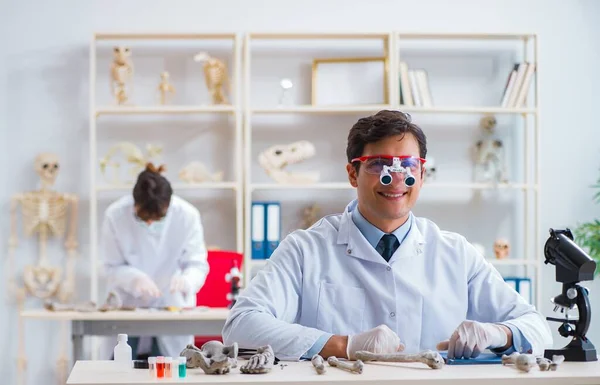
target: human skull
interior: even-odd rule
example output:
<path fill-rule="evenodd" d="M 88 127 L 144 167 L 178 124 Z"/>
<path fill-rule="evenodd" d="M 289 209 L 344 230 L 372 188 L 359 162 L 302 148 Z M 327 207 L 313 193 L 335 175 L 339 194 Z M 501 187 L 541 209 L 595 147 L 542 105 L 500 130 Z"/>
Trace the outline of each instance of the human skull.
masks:
<path fill-rule="evenodd" d="M 131 55 L 131 51 L 129 47 L 120 46 L 116 46 L 113 48 L 113 52 L 114 60 L 115 62 L 121 65 L 127 64 Z"/>
<path fill-rule="evenodd" d="M 40 153 L 35 159 L 34 169 L 39 176 L 42 182 L 43 186 L 50 187 L 54 185 L 58 173 L 59 167 L 59 163 L 58 156 L 53 153 L 48 153 Z"/>
<path fill-rule="evenodd" d="M 497 259 L 503 259 L 508 257 L 510 253 L 510 245 L 508 240 L 504 238 L 500 238 L 495 241 L 494 246 L 494 252 Z"/>

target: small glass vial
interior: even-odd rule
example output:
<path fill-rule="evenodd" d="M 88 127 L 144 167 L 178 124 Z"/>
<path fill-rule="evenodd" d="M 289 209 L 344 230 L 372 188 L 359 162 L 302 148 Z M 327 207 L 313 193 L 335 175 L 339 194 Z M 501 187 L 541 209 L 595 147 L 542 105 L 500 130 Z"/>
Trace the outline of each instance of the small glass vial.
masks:
<path fill-rule="evenodd" d="M 156 357 L 149 357 L 148 359 L 149 369 L 149 373 L 151 378 L 156 378 L 157 374 L 156 369 Z"/>
<path fill-rule="evenodd" d="M 165 357 L 161 356 L 158 356 L 156 360 L 156 368 L 157 378 L 164 378 L 165 372 Z"/>
<path fill-rule="evenodd" d="M 172 357 L 165 357 L 164 376 L 166 378 L 171 378 L 172 376 L 173 370 L 173 362 Z"/>
<path fill-rule="evenodd" d="M 178 372 L 179 378 L 185 378 L 186 376 L 186 361 L 187 361 L 186 357 L 181 356 L 183 357 L 178 357 L 178 364 L 179 362 L 178 368 Z"/>

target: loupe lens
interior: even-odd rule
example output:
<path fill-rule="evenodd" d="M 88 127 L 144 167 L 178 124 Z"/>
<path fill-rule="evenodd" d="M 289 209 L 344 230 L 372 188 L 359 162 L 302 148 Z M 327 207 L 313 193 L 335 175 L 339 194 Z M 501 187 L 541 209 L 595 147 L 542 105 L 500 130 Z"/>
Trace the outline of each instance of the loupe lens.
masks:
<path fill-rule="evenodd" d="M 380 177 L 380 182 L 385 185 L 389 185 L 392 181 L 392 179 L 391 175 L 387 174 L 385 174 Z"/>

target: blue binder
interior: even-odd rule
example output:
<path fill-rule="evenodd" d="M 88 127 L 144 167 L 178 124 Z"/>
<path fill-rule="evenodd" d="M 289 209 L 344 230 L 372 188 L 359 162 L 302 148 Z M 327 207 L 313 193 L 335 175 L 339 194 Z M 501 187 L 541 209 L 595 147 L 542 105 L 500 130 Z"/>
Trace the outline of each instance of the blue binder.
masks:
<path fill-rule="evenodd" d="M 451 365 L 475 365 L 498 364 L 502 364 L 501 356 L 491 353 L 482 353 L 478 356 L 474 358 L 464 359 L 466 358 L 455 358 L 447 359 L 447 352 L 440 352 L 440 354 L 443 358 L 446 364 Z"/>
<path fill-rule="evenodd" d="M 252 259 L 268 259 L 279 244 L 281 236 L 281 210 L 279 202 L 252 201 L 251 218 L 251 232 L 252 254 Z"/>
<path fill-rule="evenodd" d="M 509 283 L 521 296 L 531 304 L 532 302 L 532 283 L 530 278 L 518 277 L 504 277 L 505 282 Z"/>

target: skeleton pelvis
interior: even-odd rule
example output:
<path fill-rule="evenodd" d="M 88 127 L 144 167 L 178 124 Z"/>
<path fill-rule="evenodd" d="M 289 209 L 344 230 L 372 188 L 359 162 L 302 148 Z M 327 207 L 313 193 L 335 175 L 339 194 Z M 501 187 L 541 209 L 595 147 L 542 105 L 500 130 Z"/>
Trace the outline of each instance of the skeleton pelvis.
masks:
<path fill-rule="evenodd" d="M 39 266 L 27 265 L 24 269 L 24 282 L 25 286 L 30 293 L 36 297 L 44 299 L 54 296 L 60 287 L 62 276 L 62 272 L 60 268 L 47 266 Z"/>

